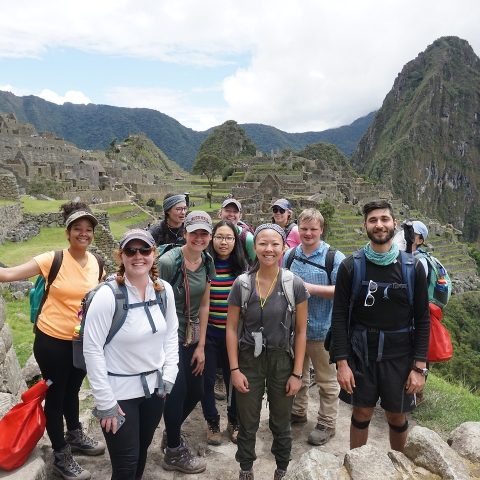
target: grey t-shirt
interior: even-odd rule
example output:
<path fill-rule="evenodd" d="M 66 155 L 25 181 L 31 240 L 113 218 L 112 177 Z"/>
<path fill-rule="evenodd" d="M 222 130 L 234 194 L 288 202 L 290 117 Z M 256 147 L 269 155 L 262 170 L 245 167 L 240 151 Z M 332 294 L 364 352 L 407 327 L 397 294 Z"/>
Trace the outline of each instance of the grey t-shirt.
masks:
<path fill-rule="evenodd" d="M 262 314 L 263 312 L 263 336 L 266 341 L 267 349 L 286 349 L 290 335 L 291 320 L 290 316 L 287 312 L 288 305 L 282 289 L 281 278 L 280 274 L 273 290 L 266 302 L 262 311 L 256 285 L 256 273 L 248 276 L 251 283 L 251 296 L 245 313 L 244 328 L 244 332 L 240 344 L 240 349 L 244 349 L 255 345 L 254 339 L 251 334 L 253 332 L 259 332 L 262 325 Z M 295 275 L 293 284 L 295 301 L 297 305 L 308 299 L 309 295 L 301 278 Z M 237 277 L 232 287 L 228 299 L 228 304 L 241 307 L 241 284 Z"/>

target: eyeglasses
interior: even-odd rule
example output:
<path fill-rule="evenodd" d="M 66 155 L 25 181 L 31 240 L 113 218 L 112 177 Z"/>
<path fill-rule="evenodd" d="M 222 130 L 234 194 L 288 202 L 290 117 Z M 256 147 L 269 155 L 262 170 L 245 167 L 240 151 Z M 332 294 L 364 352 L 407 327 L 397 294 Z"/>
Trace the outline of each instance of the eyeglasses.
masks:
<path fill-rule="evenodd" d="M 188 207 L 176 207 L 175 210 L 179 213 L 185 211 L 185 213 L 188 209 Z"/>
<path fill-rule="evenodd" d="M 376 283 L 374 281 L 370 280 L 367 289 L 367 294 L 365 299 L 364 306 L 369 307 L 373 306 L 375 302 L 375 298 L 372 294 L 376 292 L 378 287 Z"/>
<path fill-rule="evenodd" d="M 275 206 L 273 207 L 272 208 L 273 213 L 278 213 L 283 214 L 285 213 L 285 209 L 278 207 Z"/>
<path fill-rule="evenodd" d="M 130 258 L 135 256 L 137 252 L 138 251 L 142 256 L 147 257 L 152 253 L 152 248 L 148 247 L 142 247 L 136 248 L 130 247 L 126 247 L 122 249 L 122 251 L 126 256 Z"/>
<path fill-rule="evenodd" d="M 229 243 L 233 243 L 235 241 L 235 237 L 231 236 L 227 237 L 219 236 L 221 235 L 217 235 L 213 237 L 215 241 L 221 242 L 225 241 Z"/>

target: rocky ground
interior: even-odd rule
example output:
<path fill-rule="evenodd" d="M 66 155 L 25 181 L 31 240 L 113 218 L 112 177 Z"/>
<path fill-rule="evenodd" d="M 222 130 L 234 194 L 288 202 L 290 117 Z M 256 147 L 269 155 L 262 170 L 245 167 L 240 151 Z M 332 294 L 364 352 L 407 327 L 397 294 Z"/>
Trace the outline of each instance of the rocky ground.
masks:
<path fill-rule="evenodd" d="M 226 430 L 226 401 L 218 401 L 221 414 L 221 428 L 223 432 L 223 441 L 221 446 L 211 446 L 206 443 L 206 423 L 203 418 L 200 404 L 182 426 L 192 450 L 206 457 L 207 469 L 203 474 L 189 475 L 178 472 L 164 471 L 161 465 L 162 455 L 160 445 L 163 427 L 162 420 L 149 451 L 146 469 L 142 480 L 175 480 L 179 479 L 218 480 L 237 479 L 239 467 L 235 459 L 236 445 L 230 442 Z M 293 439 L 292 464 L 311 448 L 316 448 L 335 455 L 342 459 L 349 448 L 349 435 L 351 408 L 341 402 L 335 437 L 326 446 L 314 447 L 308 444 L 307 439 L 309 432 L 316 426 L 316 414 L 319 403 L 318 389 L 314 386 L 310 390 L 309 410 L 307 423 L 292 426 Z M 261 423 L 257 436 L 257 460 L 254 465 L 255 479 L 266 480 L 272 478 L 275 467 L 274 458 L 270 452 L 272 437 L 268 427 L 268 408 L 264 401 Z M 80 465 L 91 471 L 93 480 L 109 480 L 111 475 L 110 462 L 108 452 L 98 457 L 79 455 L 75 457 Z M 370 426 L 369 443 L 385 451 L 389 451 L 388 434 L 388 426 L 381 409 L 377 408 Z M 103 438 L 98 424 L 89 417 L 89 410 L 93 403 L 90 393 L 85 390 L 82 394 L 85 411 L 83 417 L 84 423 L 89 425 L 89 433 L 96 438 Z M 51 464 L 52 456 L 48 439 L 43 438 L 43 448 Z M 57 479 L 49 467 L 47 478 Z M 416 423 L 409 417 L 411 427 Z M 349 478 L 345 471 L 345 478 Z"/>

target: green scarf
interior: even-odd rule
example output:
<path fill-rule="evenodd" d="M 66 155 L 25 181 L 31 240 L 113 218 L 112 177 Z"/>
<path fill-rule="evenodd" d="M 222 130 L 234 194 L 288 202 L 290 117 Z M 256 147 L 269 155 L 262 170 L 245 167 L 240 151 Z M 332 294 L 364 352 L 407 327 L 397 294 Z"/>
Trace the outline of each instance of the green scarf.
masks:
<path fill-rule="evenodd" d="M 365 255 L 368 260 L 375 264 L 384 266 L 389 265 L 395 262 L 397 258 L 399 253 L 399 249 L 397 243 L 392 243 L 391 249 L 387 252 L 383 253 L 378 253 L 372 250 L 369 243 L 367 243 L 364 249 Z"/>

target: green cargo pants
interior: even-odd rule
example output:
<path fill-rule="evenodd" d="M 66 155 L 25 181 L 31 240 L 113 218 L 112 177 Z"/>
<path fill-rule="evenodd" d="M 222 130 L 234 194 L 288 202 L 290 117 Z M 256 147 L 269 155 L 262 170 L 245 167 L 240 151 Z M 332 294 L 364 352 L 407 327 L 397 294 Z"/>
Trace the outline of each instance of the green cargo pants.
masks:
<path fill-rule="evenodd" d="M 266 387 L 268 396 L 269 410 L 269 427 L 273 435 L 273 442 L 271 451 L 275 458 L 278 468 L 286 469 L 291 459 L 291 452 L 292 442 L 290 420 L 294 396 L 286 396 L 286 384 L 293 370 L 293 360 L 285 350 L 264 350 L 261 355 L 255 358 L 253 354 L 254 347 L 239 351 L 239 363 L 240 371 L 247 377 L 249 384 L 249 393 L 237 393 L 237 411 L 240 428 L 238 434 L 236 459 L 243 471 L 251 469 L 256 458 L 255 448 L 257 431 L 259 426 L 262 401 Z"/>

